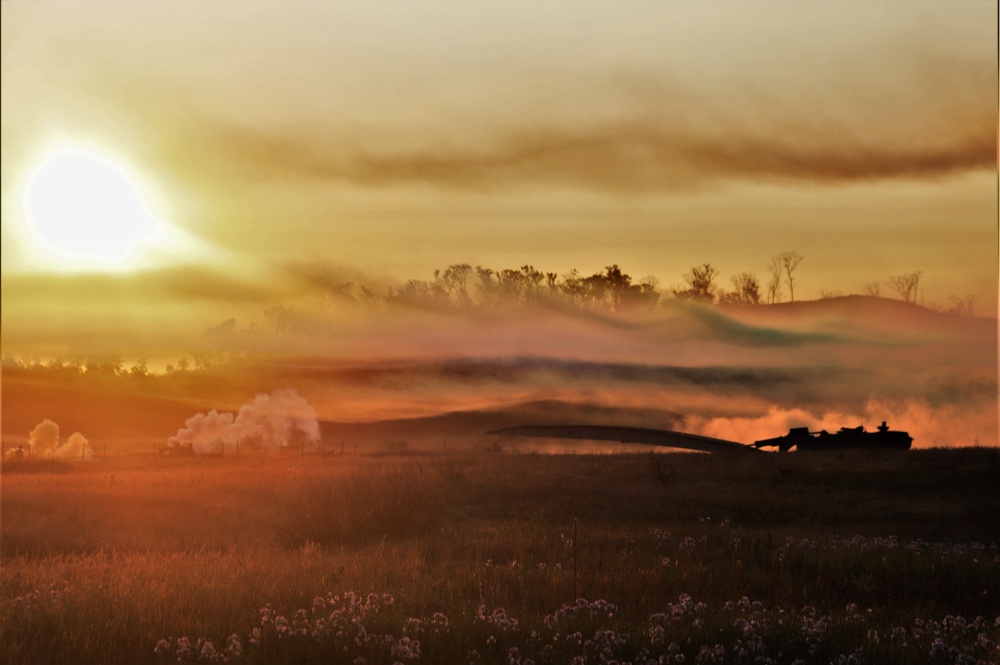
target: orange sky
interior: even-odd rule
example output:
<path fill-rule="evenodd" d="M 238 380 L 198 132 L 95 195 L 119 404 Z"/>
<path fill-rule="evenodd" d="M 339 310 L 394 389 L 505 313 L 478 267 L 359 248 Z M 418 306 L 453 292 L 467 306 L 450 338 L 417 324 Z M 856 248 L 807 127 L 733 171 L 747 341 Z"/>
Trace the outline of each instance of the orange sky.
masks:
<path fill-rule="evenodd" d="M 888 277 L 923 270 L 919 303 L 947 307 L 950 296 L 975 296 L 977 314 L 996 317 L 998 279 L 997 103 L 997 5 L 993 2 L 583 2 L 575 3 L 329 2 L 53 2 L 3 2 L 0 172 L 4 354 L 111 354 L 163 364 L 189 352 L 204 330 L 232 317 L 247 327 L 276 304 L 308 306 L 324 295 L 317 284 L 351 280 L 381 289 L 459 262 L 498 268 L 532 265 L 562 274 L 575 267 L 587 275 L 615 262 L 636 278 L 652 275 L 668 288 L 695 264 L 710 262 L 721 270 L 720 283 L 745 270 L 765 281 L 770 256 L 793 249 L 805 257 L 798 272 L 797 300 L 861 292 L 874 281 L 889 296 Z M 32 243 L 24 193 L 45 148 L 87 144 L 132 175 L 162 234 L 139 249 L 125 266 L 75 262 Z M 378 337 L 344 334 L 371 357 Z"/>

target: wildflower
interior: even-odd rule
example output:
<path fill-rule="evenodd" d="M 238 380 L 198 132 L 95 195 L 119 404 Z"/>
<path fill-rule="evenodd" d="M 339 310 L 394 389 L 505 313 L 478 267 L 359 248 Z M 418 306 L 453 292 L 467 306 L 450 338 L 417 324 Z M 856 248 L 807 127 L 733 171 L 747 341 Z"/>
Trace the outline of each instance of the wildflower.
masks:
<path fill-rule="evenodd" d="M 423 630 L 422 621 L 418 618 L 408 618 L 403 628 L 404 635 L 411 636 L 418 636 Z"/>
<path fill-rule="evenodd" d="M 412 640 L 408 637 L 402 637 L 392 645 L 391 651 L 392 657 L 398 660 L 412 660 L 419 659 L 421 651 L 421 647 L 420 642 L 416 640 Z M 387 636 L 390 640 L 392 636 Z"/>
<path fill-rule="evenodd" d="M 432 615 L 431 622 L 431 629 L 433 634 L 446 634 L 449 630 L 449 620 L 442 612 L 437 612 Z"/>
<path fill-rule="evenodd" d="M 205 641 L 200 651 L 200 659 L 205 661 L 212 662 L 216 657 L 217 653 L 214 647 L 211 642 Z"/>
<path fill-rule="evenodd" d="M 234 633 L 229 636 L 227 640 L 227 645 L 225 649 L 225 655 L 229 658 L 233 659 L 238 658 L 242 655 L 243 651 L 242 644 L 238 635 Z"/>
<path fill-rule="evenodd" d="M 170 641 L 166 639 L 159 639 L 154 649 L 154 653 L 161 656 L 167 654 L 170 649 Z"/>
<path fill-rule="evenodd" d="M 192 653 L 192 647 L 189 638 L 183 637 L 178 640 L 176 654 L 180 660 Z"/>

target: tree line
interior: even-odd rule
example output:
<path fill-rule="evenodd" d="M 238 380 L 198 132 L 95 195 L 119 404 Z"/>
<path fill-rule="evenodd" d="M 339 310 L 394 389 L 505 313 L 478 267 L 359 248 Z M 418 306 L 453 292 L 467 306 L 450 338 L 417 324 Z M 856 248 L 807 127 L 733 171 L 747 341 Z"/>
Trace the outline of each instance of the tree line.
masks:
<path fill-rule="evenodd" d="M 531 265 L 499 270 L 465 263 L 451 265 L 443 270 L 435 270 L 431 280 L 410 279 L 380 295 L 367 286 L 346 282 L 330 290 L 333 297 L 376 306 L 407 305 L 430 308 L 456 308 L 495 309 L 539 305 L 561 305 L 582 310 L 616 312 L 654 309 L 667 299 L 690 300 L 708 304 L 731 305 L 757 305 L 782 303 L 795 301 L 798 269 L 805 257 L 792 251 L 773 255 L 767 267 L 768 277 L 764 284 L 753 272 L 741 272 L 730 277 L 728 288 L 717 283 L 722 271 L 709 263 L 695 265 L 681 277 L 682 283 L 661 289 L 657 278 L 652 276 L 635 279 L 616 264 L 606 266 L 603 271 L 585 275 L 574 269 L 564 275 L 540 270 Z M 910 303 L 918 303 L 922 271 L 887 277 L 885 284 L 898 298 Z M 934 309 L 956 314 L 973 315 L 975 304 L 973 296 L 961 298 L 951 296 L 951 307 Z M 290 313 L 286 308 L 278 307 L 268 311 L 276 327 L 287 327 Z M 865 286 L 863 295 L 881 297 L 881 282 L 871 282 Z M 841 297 L 841 292 L 822 290 L 821 298 Z"/>
<path fill-rule="evenodd" d="M 519 268 L 495 269 L 461 263 L 434 272 L 431 280 L 411 279 L 380 294 L 366 285 L 346 281 L 328 289 L 329 300 L 383 309 L 399 306 L 433 309 L 510 310 L 542 306 L 604 313 L 651 312 L 667 300 L 686 300 L 711 305 L 755 306 L 781 303 L 794 301 L 798 269 L 804 258 L 795 251 L 773 255 L 767 266 L 768 276 L 765 284 L 752 272 L 742 272 L 730 277 L 728 288 L 717 283 L 722 272 L 710 263 L 697 264 L 681 276 L 682 283 L 662 289 L 654 276 L 635 279 L 615 264 L 587 276 L 574 269 L 563 275 L 524 265 Z M 327 323 L 291 306 L 277 305 L 264 311 L 264 322 L 240 329 L 235 319 L 228 319 L 203 331 L 200 347 L 168 368 L 168 374 L 216 368 L 245 355 L 266 337 L 327 333 Z M 45 369 L 69 375 L 145 378 L 151 374 L 144 359 L 126 368 L 120 358 L 58 358 L 43 364 L 38 358 L 19 358 L 7 353 L 3 359 L 4 368 Z M 888 277 L 884 285 L 904 302 L 920 304 L 922 270 Z M 975 298 L 970 296 L 949 298 L 950 307 L 930 307 L 941 312 L 966 316 L 974 315 Z M 869 282 L 860 295 L 882 297 L 880 282 Z M 822 290 L 821 298 L 840 297 L 840 292 Z"/>

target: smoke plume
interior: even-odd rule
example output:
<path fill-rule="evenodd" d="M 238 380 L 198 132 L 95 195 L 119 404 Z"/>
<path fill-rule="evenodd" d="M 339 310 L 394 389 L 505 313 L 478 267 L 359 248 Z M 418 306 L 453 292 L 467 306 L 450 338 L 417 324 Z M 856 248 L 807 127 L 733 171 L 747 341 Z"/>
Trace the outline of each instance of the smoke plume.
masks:
<path fill-rule="evenodd" d="M 275 452 L 284 447 L 295 447 L 304 446 L 310 449 L 318 449 L 320 438 L 319 425 L 315 409 L 293 389 L 282 389 L 273 392 L 257 394 L 253 400 L 243 405 L 235 416 L 231 413 L 221 413 L 215 410 L 194 415 L 186 421 L 185 426 L 169 439 L 170 446 L 191 446 L 196 454 L 215 454 L 224 453 L 226 447 L 238 445 L 245 450 Z"/>
<path fill-rule="evenodd" d="M 60 443 L 59 425 L 49 419 L 45 419 L 29 433 L 29 449 L 31 454 L 51 458 L 88 461 L 94 459 L 94 452 L 87 439 L 79 432 L 72 433 L 66 442 Z"/>

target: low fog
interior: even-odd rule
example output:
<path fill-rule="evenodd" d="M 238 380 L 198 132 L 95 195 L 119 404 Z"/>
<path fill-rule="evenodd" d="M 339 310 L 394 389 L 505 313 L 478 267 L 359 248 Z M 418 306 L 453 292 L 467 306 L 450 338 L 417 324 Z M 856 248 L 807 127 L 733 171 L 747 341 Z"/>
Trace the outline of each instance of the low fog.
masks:
<path fill-rule="evenodd" d="M 997 319 L 940 312 L 895 299 L 855 296 L 770 305 L 711 305 L 680 298 L 617 312 L 546 299 L 499 307 L 472 307 L 417 299 L 370 302 L 331 295 L 270 309 L 255 318 L 221 320 L 190 341 L 190 353 L 163 370 L 110 364 L 45 366 L 4 365 L 5 433 L 26 432 L 42 419 L 57 420 L 102 442 L 180 447 L 207 454 L 260 451 L 336 449 L 361 441 L 409 440 L 413 445 L 475 445 L 487 430 L 523 425 L 568 424 L 615 425 L 673 429 L 746 443 L 783 434 L 791 427 L 832 430 L 862 425 L 871 431 L 883 421 L 912 435 L 915 447 L 997 445 Z M 33 453 L 80 457 L 84 439 L 79 434 L 60 444 L 57 427 L 49 420 L 31 434 Z"/>
<path fill-rule="evenodd" d="M 715 306 L 672 300 L 653 310 L 614 314 L 542 306 L 509 314 L 430 307 L 359 312 L 341 305 L 334 319 L 305 316 L 270 340 L 275 344 L 251 362 L 253 372 L 275 383 L 298 386 L 328 423 L 395 421 L 422 428 L 447 427 L 448 431 L 479 434 L 489 428 L 525 424 L 612 424 L 668 428 L 744 442 L 777 435 L 799 426 L 835 431 L 843 426 L 874 428 L 883 421 L 912 434 L 915 447 L 997 444 L 997 320 L 935 312 L 914 304 L 882 298 L 857 296 L 769 306 Z"/>

